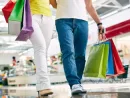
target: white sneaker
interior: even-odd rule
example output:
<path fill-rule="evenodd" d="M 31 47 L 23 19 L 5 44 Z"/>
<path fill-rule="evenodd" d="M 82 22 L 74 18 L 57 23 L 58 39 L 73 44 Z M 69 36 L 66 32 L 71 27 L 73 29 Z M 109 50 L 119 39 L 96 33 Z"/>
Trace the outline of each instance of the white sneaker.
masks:
<path fill-rule="evenodd" d="M 81 84 L 76 84 L 72 86 L 72 95 L 78 94 L 82 93 L 80 94 L 85 93 L 86 93 L 86 90 L 84 90 Z"/>

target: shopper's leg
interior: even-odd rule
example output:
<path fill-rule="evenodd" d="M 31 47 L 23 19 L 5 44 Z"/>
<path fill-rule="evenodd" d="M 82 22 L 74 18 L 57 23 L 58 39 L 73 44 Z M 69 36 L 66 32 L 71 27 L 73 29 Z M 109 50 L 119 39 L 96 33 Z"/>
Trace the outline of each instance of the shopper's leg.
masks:
<path fill-rule="evenodd" d="M 46 16 L 42 16 L 42 22 L 41 26 L 42 32 L 44 36 L 46 44 L 46 49 L 48 50 L 51 40 L 53 32 L 53 21 L 51 17 Z"/>
<path fill-rule="evenodd" d="M 85 65 L 85 59 L 86 49 L 88 38 L 88 22 L 81 20 L 76 20 L 75 24 L 76 22 L 76 28 L 74 34 L 74 41 L 75 53 L 75 57 L 77 68 L 78 77 L 79 77 L 81 81 L 82 77 Z"/>
<path fill-rule="evenodd" d="M 72 30 L 73 31 L 71 19 L 70 18 L 70 23 L 68 18 L 68 20 L 67 20 L 61 19 L 62 20 L 57 20 L 56 22 L 56 26 L 58 33 L 60 45 L 62 53 L 62 56 L 64 68 L 67 80 L 71 88 L 73 86 L 71 85 L 78 84 L 79 84 L 79 79 L 77 75 L 77 71 L 74 55 L 74 43 L 73 34 Z M 65 22 L 66 20 L 68 21 L 66 22 Z"/>
<path fill-rule="evenodd" d="M 30 39 L 31 43 L 32 42 L 34 50 L 34 55 L 36 67 L 36 76 L 37 82 L 36 87 L 38 92 L 39 91 L 46 89 L 50 89 L 50 81 L 48 75 L 47 69 L 46 54 L 46 44 L 45 39 L 41 30 L 40 25 L 42 19 L 40 15 L 39 16 L 35 16 L 35 14 L 32 18 L 34 31 Z"/>

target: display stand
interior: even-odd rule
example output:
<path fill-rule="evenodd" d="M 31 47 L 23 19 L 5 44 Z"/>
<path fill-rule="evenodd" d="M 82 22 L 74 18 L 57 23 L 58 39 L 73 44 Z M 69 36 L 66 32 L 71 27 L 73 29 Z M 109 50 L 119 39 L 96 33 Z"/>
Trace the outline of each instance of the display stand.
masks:
<path fill-rule="evenodd" d="M 9 77 L 8 80 L 8 84 L 9 86 L 13 85 L 17 86 L 22 85 L 27 85 L 36 84 L 36 75 L 32 75 L 34 76 L 23 76 Z M 50 75 L 49 74 L 51 83 L 62 83 L 66 82 L 66 79 L 64 75 L 58 75 L 54 74 L 56 75 Z"/>

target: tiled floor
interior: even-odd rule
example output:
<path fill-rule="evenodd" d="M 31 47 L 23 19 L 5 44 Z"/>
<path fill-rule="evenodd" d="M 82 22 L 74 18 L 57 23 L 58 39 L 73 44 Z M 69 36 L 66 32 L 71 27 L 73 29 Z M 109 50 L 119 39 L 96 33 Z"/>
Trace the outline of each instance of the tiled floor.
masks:
<path fill-rule="evenodd" d="M 52 86 L 53 92 L 54 90 L 54 95 L 46 97 L 42 97 L 45 98 L 130 98 L 130 83 L 126 83 L 124 84 L 84 84 L 85 89 L 89 92 L 88 93 L 83 95 L 81 95 L 71 96 L 69 88 L 67 84 L 62 85 L 58 85 Z M 0 89 L 0 98 L 36 98 L 38 97 L 37 94 L 35 87 L 4 87 Z"/>

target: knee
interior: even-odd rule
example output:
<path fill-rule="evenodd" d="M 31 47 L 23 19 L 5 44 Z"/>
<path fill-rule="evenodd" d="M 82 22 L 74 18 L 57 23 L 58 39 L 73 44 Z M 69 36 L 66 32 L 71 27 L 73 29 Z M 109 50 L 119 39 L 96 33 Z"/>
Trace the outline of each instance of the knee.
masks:
<path fill-rule="evenodd" d="M 36 45 L 33 47 L 35 52 L 37 53 L 38 52 L 42 53 L 46 53 L 46 46 L 42 45 Z"/>
<path fill-rule="evenodd" d="M 62 51 L 62 55 L 63 59 L 64 59 L 70 56 L 74 56 L 74 51 L 72 49 L 68 50 L 69 49 L 65 49 L 63 50 Z"/>
<path fill-rule="evenodd" d="M 85 59 L 85 53 L 79 53 L 81 54 L 77 53 L 79 54 L 76 53 L 75 55 L 75 59 L 80 59 L 78 58 Z"/>

